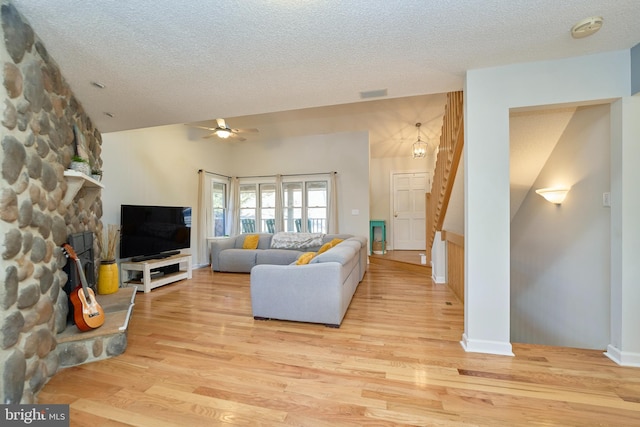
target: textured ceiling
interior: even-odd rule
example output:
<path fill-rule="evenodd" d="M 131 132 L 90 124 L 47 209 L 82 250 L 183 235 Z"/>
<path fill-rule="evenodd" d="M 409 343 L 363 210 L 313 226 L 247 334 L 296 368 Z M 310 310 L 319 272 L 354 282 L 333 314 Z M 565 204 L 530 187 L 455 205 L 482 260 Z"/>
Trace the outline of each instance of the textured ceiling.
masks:
<path fill-rule="evenodd" d="M 66 1 L 11 0 L 32 26 L 58 64 L 77 97 L 102 132 L 155 126 L 358 102 L 360 91 L 387 89 L 389 99 L 462 89 L 465 70 L 527 61 L 559 58 L 633 47 L 640 39 L 640 0 L 571 0 L 407 0 L 392 2 L 385 0 L 204 0 Z M 574 41 L 568 31 L 578 20 L 595 15 L 604 16 L 604 28 L 592 37 Z M 94 80 L 107 86 L 101 91 L 90 84 Z"/>
<path fill-rule="evenodd" d="M 415 122 L 422 122 L 423 138 L 438 138 L 445 92 L 462 89 L 466 70 L 530 61 L 548 60 L 630 48 L 640 42 L 640 0 L 407 0 L 392 2 L 385 0 L 204 0 L 66 1 L 11 0 L 32 26 L 58 64 L 79 101 L 102 133 L 164 125 L 200 122 L 211 126 L 217 117 L 225 117 L 232 128 L 258 127 L 261 134 L 251 134 L 252 141 L 306 134 L 369 130 L 372 158 L 406 156 L 416 136 Z M 568 122 L 572 110 L 558 110 L 551 112 L 520 113 L 511 117 L 512 213 L 517 208 Z M 604 28 L 592 37 L 575 40 L 570 35 L 570 27 L 585 17 L 604 16 Z M 362 102 L 360 92 L 387 89 L 388 97 Z M 195 129 L 188 131 L 196 139 L 203 131 Z M 102 90 L 91 85 L 94 81 L 106 85 Z"/>
<path fill-rule="evenodd" d="M 259 133 L 243 134 L 247 139 L 246 143 L 256 143 L 288 137 L 307 135 L 355 131 L 369 131 L 370 153 L 371 158 L 394 157 L 409 157 L 413 143 L 417 140 L 418 133 L 415 124 L 421 122 L 420 132 L 421 140 L 428 142 L 428 154 L 433 156 L 440 137 L 446 94 L 433 94 L 410 97 L 385 99 L 348 104 L 303 109 L 230 118 L 226 120 L 228 126 L 234 128 L 259 128 Z M 194 128 L 189 131 L 190 138 L 199 138 L 209 134 L 209 131 Z M 190 124 L 209 127 L 216 126 L 215 119 Z"/>

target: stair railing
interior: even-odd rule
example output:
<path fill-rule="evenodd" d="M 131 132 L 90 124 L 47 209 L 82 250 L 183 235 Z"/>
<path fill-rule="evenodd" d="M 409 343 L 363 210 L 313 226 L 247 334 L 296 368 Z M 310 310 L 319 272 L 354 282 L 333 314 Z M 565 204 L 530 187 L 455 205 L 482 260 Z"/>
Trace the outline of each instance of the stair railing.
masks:
<path fill-rule="evenodd" d="M 463 101 L 463 91 L 448 92 L 440 140 L 437 153 L 437 157 L 431 192 L 426 195 L 427 208 L 426 223 L 427 258 L 430 263 L 431 257 L 431 250 L 437 230 L 441 231 L 458 167 L 461 159 L 464 140 Z"/>

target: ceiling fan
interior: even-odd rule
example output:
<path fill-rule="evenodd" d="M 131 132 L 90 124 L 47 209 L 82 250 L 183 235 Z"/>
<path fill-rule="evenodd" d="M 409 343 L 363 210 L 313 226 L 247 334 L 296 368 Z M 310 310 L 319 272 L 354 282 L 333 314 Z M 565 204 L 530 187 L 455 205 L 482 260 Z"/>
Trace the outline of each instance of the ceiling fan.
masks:
<path fill-rule="evenodd" d="M 258 129 L 254 128 L 246 129 L 239 129 L 231 128 L 226 124 L 225 120 L 221 118 L 216 118 L 217 126 L 215 127 L 193 126 L 197 128 L 206 129 L 213 132 L 203 137 L 204 138 L 210 138 L 214 136 L 224 139 L 234 139 L 240 141 L 244 141 L 247 139 L 237 134 L 246 133 L 257 133 Z"/>

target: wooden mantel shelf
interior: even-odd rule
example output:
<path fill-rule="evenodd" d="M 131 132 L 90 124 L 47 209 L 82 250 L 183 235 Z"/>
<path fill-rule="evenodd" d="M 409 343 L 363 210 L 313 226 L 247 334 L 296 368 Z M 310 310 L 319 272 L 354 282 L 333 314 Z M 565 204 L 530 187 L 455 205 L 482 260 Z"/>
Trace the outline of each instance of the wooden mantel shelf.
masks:
<path fill-rule="evenodd" d="M 67 190 L 64 197 L 63 202 L 65 206 L 69 206 L 80 190 L 80 189 L 85 188 L 85 202 L 89 205 L 91 205 L 99 193 L 104 187 L 100 182 L 80 172 L 73 170 L 64 170 L 64 176 L 67 182 Z"/>

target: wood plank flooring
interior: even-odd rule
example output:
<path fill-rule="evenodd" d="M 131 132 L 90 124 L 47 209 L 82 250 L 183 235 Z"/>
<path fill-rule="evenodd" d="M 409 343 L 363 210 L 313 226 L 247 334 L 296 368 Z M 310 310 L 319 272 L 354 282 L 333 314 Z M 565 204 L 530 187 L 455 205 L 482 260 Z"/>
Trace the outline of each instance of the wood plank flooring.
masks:
<path fill-rule="evenodd" d="M 420 254 L 425 254 L 424 250 L 390 250 L 383 254 L 372 254 L 369 258 L 371 264 L 375 264 L 387 268 L 396 269 L 398 268 L 402 270 L 422 274 L 428 277 L 431 277 L 432 273 L 430 265 L 422 264 Z"/>
<path fill-rule="evenodd" d="M 598 351 L 514 344 L 515 357 L 465 353 L 459 343 L 463 330 L 463 308 L 447 286 L 435 285 L 423 275 L 371 264 L 339 330 L 319 325 L 279 321 L 255 321 L 251 315 L 249 275 L 213 273 L 208 269 L 194 270 L 194 279 L 160 287 L 147 294 L 138 294 L 129 329 L 127 351 L 121 356 L 64 370 L 55 375 L 39 394 L 39 403 L 70 403 L 71 426 L 211 426 L 215 425 L 274 426 L 640 426 L 640 369 L 619 367 Z"/>
<path fill-rule="evenodd" d="M 421 264 L 421 259 L 420 255 L 425 254 L 425 250 L 388 250 L 383 254 L 374 254 L 370 255 L 370 259 L 382 259 L 391 261 L 404 263 L 416 265 L 427 266 Z"/>

